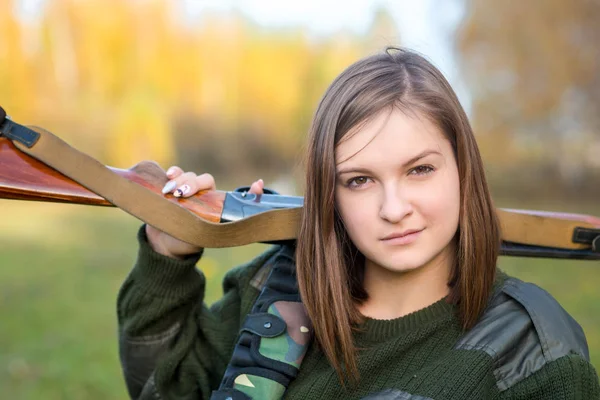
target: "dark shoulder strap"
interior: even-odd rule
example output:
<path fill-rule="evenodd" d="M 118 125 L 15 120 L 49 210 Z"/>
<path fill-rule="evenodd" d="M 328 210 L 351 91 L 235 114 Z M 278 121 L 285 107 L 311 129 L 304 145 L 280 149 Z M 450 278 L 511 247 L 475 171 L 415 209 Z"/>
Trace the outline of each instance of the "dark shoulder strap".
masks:
<path fill-rule="evenodd" d="M 494 359 L 494 372 L 498 388 L 502 391 L 508 389 L 537 371 L 548 363 L 568 354 L 577 354 L 589 361 L 588 345 L 582 328 L 560 305 L 549 293 L 534 284 L 526 283 L 512 277 L 507 279 L 494 296 L 480 320 L 472 329 L 465 334 L 457 344 L 456 349 L 477 350 L 484 351 Z"/>
<path fill-rule="evenodd" d="M 300 299 L 295 271 L 294 248 L 290 245 L 285 245 L 273 258 L 271 271 L 257 300 L 242 325 L 234 351 L 219 388 L 212 393 L 211 400 L 259 399 L 263 400 L 280 399 L 291 381 L 297 376 L 300 366 L 312 337 L 313 329 L 305 309 Z"/>

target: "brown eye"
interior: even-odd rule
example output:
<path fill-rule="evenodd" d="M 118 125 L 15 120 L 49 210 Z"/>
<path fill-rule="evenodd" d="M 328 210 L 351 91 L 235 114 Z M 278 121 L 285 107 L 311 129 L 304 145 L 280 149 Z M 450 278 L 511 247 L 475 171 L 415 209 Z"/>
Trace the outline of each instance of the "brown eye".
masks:
<path fill-rule="evenodd" d="M 367 183 L 369 178 L 362 176 L 358 176 L 360 177 L 355 177 L 351 179 L 347 182 L 347 186 L 353 188 L 360 187 L 366 184 Z"/>
<path fill-rule="evenodd" d="M 425 175 L 429 174 L 434 171 L 434 167 L 427 165 L 421 165 L 414 168 L 410 171 L 410 174 L 417 175 Z"/>

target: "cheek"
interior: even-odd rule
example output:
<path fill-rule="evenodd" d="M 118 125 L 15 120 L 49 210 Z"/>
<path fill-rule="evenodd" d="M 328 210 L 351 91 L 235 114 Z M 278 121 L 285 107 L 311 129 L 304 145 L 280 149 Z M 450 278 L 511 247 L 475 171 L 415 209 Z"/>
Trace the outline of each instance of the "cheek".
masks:
<path fill-rule="evenodd" d="M 371 215 L 373 208 L 370 204 L 369 196 L 341 196 L 344 198 L 338 198 L 336 201 L 337 207 L 344 224 L 349 235 L 353 241 L 357 241 L 357 236 L 362 232 L 368 231 L 369 227 L 369 220 L 371 223 L 375 221 L 376 215 Z"/>
<path fill-rule="evenodd" d="M 446 230 L 456 230 L 458 227 L 458 221 L 460 210 L 460 191 L 459 180 L 457 171 L 448 171 L 437 183 L 435 186 L 430 189 L 425 198 L 424 206 L 422 209 L 427 218 L 433 220 L 439 224 L 444 226 Z"/>

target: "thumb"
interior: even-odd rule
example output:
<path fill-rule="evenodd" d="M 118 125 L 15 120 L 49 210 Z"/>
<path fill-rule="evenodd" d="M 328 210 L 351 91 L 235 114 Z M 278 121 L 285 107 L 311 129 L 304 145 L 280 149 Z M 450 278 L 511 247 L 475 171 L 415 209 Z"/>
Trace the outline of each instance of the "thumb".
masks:
<path fill-rule="evenodd" d="M 263 193 L 264 185 L 264 181 L 261 179 L 259 179 L 252 184 L 249 190 L 249 193 L 256 194 L 261 194 Z"/>

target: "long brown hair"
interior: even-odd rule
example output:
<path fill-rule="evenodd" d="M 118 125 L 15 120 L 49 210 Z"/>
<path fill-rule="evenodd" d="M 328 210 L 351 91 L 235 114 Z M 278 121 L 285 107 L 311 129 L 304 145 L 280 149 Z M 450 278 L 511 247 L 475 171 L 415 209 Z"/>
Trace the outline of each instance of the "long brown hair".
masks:
<path fill-rule="evenodd" d="M 479 151 L 469 121 L 455 93 L 440 71 L 422 56 L 412 51 L 398 48 L 387 48 L 385 52 L 364 58 L 351 65 L 335 79 L 325 93 L 315 113 L 309 135 L 306 164 L 305 202 L 296 254 L 299 286 L 302 298 L 313 324 L 318 343 L 344 383 L 344 375 L 354 382 L 358 382 L 358 371 L 352 333 L 362 320 L 356 306 L 368 297 L 363 287 L 364 259 L 349 239 L 335 205 L 335 148 L 342 138 L 353 128 L 367 121 L 385 108 L 394 106 L 406 111 L 415 112 L 430 119 L 443 133 L 452 146 L 458 167 L 460 182 L 460 212 L 455 260 L 449 277 L 450 301 L 456 304 L 463 328 L 468 329 L 473 326 L 484 310 L 493 285 L 501 238 L 499 224 L 490 196 Z"/>

